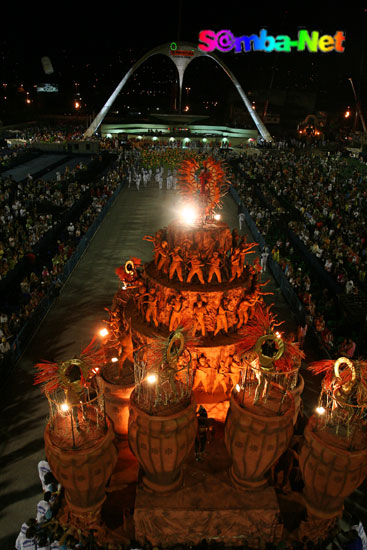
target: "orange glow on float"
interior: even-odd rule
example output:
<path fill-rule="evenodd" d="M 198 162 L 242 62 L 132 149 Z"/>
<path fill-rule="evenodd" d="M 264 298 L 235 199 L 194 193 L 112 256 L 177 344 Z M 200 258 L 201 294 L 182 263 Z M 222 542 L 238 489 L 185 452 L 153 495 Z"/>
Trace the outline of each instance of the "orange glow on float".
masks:
<path fill-rule="evenodd" d="M 186 224 L 191 225 L 195 224 L 198 218 L 198 214 L 194 207 L 186 206 L 180 211 L 180 218 L 182 222 Z"/>

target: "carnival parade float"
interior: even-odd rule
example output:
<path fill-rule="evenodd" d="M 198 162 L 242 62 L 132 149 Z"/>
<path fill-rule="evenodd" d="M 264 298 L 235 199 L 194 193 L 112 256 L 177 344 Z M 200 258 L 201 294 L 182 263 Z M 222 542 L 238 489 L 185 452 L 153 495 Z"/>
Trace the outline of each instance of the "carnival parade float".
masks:
<path fill-rule="evenodd" d="M 91 533 L 97 545 L 121 548 L 133 540 L 154 546 L 197 545 L 204 539 L 241 547 L 264 548 L 267 542 L 325 538 L 342 511 L 344 499 L 363 481 L 366 471 L 366 364 L 341 358 L 336 362 L 323 362 L 312 366 L 314 373 L 326 373 L 317 414 L 310 419 L 304 433 L 295 435 L 304 381 L 299 371 L 304 354 L 282 330 L 281 323 L 265 302 L 266 282 L 262 282 L 258 259 L 252 260 L 256 246 L 220 220 L 221 198 L 229 188 L 224 165 L 211 158 L 202 161 L 186 159 L 180 167 L 180 194 L 177 219 L 145 239 L 153 243 L 153 259 L 144 265 L 133 255 L 115 270 L 120 284 L 109 308 L 101 343 L 94 340 L 78 357 L 59 363 L 38 363 L 36 383 L 43 383 L 50 406 L 50 417 L 45 432 L 46 456 L 64 492 L 56 521 L 71 532 Z M 289 455 L 298 474 L 298 484 L 279 482 L 282 461 Z M 302 512 L 297 520 L 289 521 L 295 501 Z"/>

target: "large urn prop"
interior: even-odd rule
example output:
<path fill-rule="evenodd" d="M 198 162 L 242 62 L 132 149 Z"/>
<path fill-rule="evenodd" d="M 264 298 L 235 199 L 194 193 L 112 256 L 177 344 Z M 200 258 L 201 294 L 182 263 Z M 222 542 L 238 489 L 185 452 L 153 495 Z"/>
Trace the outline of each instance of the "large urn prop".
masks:
<path fill-rule="evenodd" d="M 343 509 L 344 500 L 362 483 L 366 475 L 367 449 L 357 450 L 348 449 L 346 441 L 331 431 L 320 428 L 320 423 L 318 417 L 312 415 L 304 432 L 305 440 L 300 455 L 299 462 L 304 481 L 304 496 L 307 509 L 309 513 L 320 518 L 331 518 L 338 515 Z"/>
<path fill-rule="evenodd" d="M 131 399 L 129 423 L 129 443 L 132 451 L 137 458 L 144 472 L 143 481 L 146 487 L 155 491 L 164 492 L 173 490 L 181 485 L 182 479 L 182 466 L 193 447 L 197 431 L 196 410 L 196 405 L 193 395 L 188 406 L 177 412 L 168 413 L 164 416 L 152 416 L 141 410 L 136 403 L 136 397 L 133 392 Z"/>
<path fill-rule="evenodd" d="M 130 327 L 124 315 L 117 307 L 114 311 L 109 311 L 108 329 L 103 330 L 103 343 L 102 347 L 104 356 L 104 364 L 100 371 L 99 381 L 104 393 L 106 412 L 112 423 L 113 429 L 115 434 L 119 440 L 127 439 L 130 396 L 135 386 L 134 379 L 133 354 L 133 346 Z M 122 273 L 129 273 L 130 263 L 134 268 L 132 260 L 125 263 L 125 268 Z"/>
<path fill-rule="evenodd" d="M 127 438 L 129 413 L 130 397 L 135 386 L 133 373 L 133 369 L 128 369 L 129 365 L 125 361 L 124 372 L 124 378 L 120 375 L 117 379 L 110 375 L 111 371 L 115 370 L 113 364 L 108 368 L 104 368 L 101 374 L 101 385 L 104 392 L 106 412 L 112 422 L 113 430 L 118 439 L 123 439 Z"/>
<path fill-rule="evenodd" d="M 309 516 L 324 519 L 336 517 L 342 512 L 344 500 L 362 483 L 366 475 L 367 453 L 365 413 L 367 406 L 367 396 L 364 387 L 367 371 L 367 363 L 360 361 L 353 362 L 347 358 L 340 358 L 336 361 L 326 361 L 312 365 L 311 369 L 317 373 L 324 372 L 325 376 L 316 413 L 310 419 L 304 433 L 305 440 L 300 455 L 299 462 L 304 482 L 304 497 Z"/>
<path fill-rule="evenodd" d="M 184 347 L 182 335 L 177 331 L 169 338 L 167 346 L 161 351 L 161 343 L 144 346 L 135 355 L 135 377 L 136 387 L 131 396 L 128 435 L 130 448 L 138 460 L 143 471 L 143 482 L 146 488 L 159 492 L 172 491 L 182 484 L 182 466 L 193 447 L 197 431 L 196 404 L 191 392 L 192 388 L 191 355 Z"/>
<path fill-rule="evenodd" d="M 252 354 L 251 361 L 247 358 L 241 382 L 236 387 L 232 393 L 229 410 L 227 415 L 225 429 L 225 443 L 232 460 L 232 464 L 230 468 L 230 477 L 235 485 L 243 489 L 259 489 L 267 485 L 266 474 L 288 447 L 293 433 L 294 405 L 294 400 L 291 393 L 267 378 L 266 374 L 259 365 L 257 354 Z"/>
<path fill-rule="evenodd" d="M 45 452 L 52 471 L 65 490 L 65 498 L 70 514 L 72 523 L 84 529 L 99 528 L 101 523 L 100 516 L 101 507 L 106 497 L 105 488 L 116 464 L 117 452 L 114 442 L 114 436 L 111 424 L 105 414 L 103 395 L 95 386 L 93 396 L 77 403 L 76 401 L 70 402 L 70 394 L 60 390 L 48 395 L 51 411 L 50 420 L 46 427 L 45 434 Z"/>

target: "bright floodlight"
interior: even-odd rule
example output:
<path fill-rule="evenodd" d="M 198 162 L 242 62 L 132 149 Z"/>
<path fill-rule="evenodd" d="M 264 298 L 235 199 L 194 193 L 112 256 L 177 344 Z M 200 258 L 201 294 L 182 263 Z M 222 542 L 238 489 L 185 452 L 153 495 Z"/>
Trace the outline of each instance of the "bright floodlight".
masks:
<path fill-rule="evenodd" d="M 118 358 L 117 357 L 113 357 L 111 360 L 112 363 L 114 363 L 118 362 Z"/>
<path fill-rule="evenodd" d="M 100 336 L 104 337 L 108 335 L 108 330 L 105 328 L 101 329 L 99 332 Z"/>
<path fill-rule="evenodd" d="M 67 412 L 69 409 L 69 407 L 68 403 L 64 402 L 66 403 L 61 404 L 61 409 L 63 412 Z"/>
<path fill-rule="evenodd" d="M 221 215 L 219 214 L 214 214 L 214 218 L 217 222 L 218 221 L 221 219 Z"/>
<path fill-rule="evenodd" d="M 155 383 L 157 380 L 157 376 L 154 374 L 150 374 L 152 375 L 147 376 L 147 381 L 151 384 Z"/>
<path fill-rule="evenodd" d="M 321 415 L 325 414 L 326 411 L 324 407 L 320 406 L 319 405 L 316 409 L 317 414 Z"/>
<path fill-rule="evenodd" d="M 180 215 L 181 221 L 189 225 L 193 225 L 196 221 L 197 217 L 197 213 L 195 209 L 192 207 L 186 206 L 181 210 Z"/>

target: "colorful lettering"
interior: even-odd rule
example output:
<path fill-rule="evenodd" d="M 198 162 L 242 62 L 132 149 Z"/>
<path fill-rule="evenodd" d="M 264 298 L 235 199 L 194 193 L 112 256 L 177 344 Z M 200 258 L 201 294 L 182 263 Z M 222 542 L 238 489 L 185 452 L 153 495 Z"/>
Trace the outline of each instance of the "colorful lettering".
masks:
<path fill-rule="evenodd" d="M 204 45 L 200 44 L 198 46 L 199 50 L 206 52 L 210 52 L 216 49 L 217 43 L 216 37 L 216 33 L 210 30 L 204 30 L 199 33 L 199 41 L 202 42 L 208 45 Z"/>
<path fill-rule="evenodd" d="M 311 33 L 311 38 L 309 33 L 305 30 L 301 30 L 298 34 L 298 51 L 303 51 L 305 50 L 305 46 L 307 46 L 309 52 L 313 53 L 317 52 L 317 48 L 318 44 L 319 34 L 316 30 Z"/>
<path fill-rule="evenodd" d="M 230 30 L 222 30 L 216 33 L 211 30 L 204 30 L 199 33 L 199 41 L 201 42 L 198 46 L 199 50 L 206 52 L 211 52 L 216 49 L 222 52 L 228 52 L 234 49 L 235 53 L 255 51 L 272 52 L 272 51 L 283 52 L 290 52 L 293 47 L 300 51 L 307 51 L 311 53 L 321 52 L 326 53 L 333 51 L 339 52 L 344 52 L 345 48 L 343 44 L 345 40 L 345 35 L 343 31 L 337 30 L 334 36 L 330 35 L 326 35 L 320 36 L 318 31 L 314 31 L 310 32 L 304 29 L 298 31 L 298 40 L 291 40 L 289 36 L 285 35 L 274 36 L 268 35 L 266 29 L 261 29 L 259 35 L 244 35 L 236 38 Z"/>

